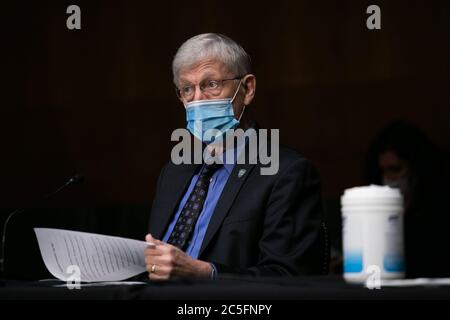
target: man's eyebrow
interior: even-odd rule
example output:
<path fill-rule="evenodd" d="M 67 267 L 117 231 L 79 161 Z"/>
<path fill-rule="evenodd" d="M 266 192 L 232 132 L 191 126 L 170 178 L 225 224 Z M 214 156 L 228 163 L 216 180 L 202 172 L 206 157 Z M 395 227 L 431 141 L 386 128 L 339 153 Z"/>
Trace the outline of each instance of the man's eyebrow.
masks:
<path fill-rule="evenodd" d="M 218 72 L 207 72 L 202 76 L 201 81 L 208 80 L 212 79 L 210 78 L 215 78 L 219 76 L 217 73 Z M 191 82 L 185 79 L 180 77 L 179 81 L 181 85 L 182 84 L 191 84 Z"/>
<path fill-rule="evenodd" d="M 203 76 L 202 78 L 205 79 L 209 79 L 215 77 L 217 77 L 218 76 L 216 72 L 206 72 Z"/>

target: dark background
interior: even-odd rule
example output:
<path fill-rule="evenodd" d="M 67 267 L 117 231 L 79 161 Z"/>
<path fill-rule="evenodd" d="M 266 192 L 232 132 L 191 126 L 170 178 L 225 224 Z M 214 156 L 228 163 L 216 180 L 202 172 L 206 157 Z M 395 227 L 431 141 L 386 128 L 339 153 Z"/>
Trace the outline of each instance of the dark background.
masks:
<path fill-rule="evenodd" d="M 1 158 L 0 163 L 0 209 L 3 217 L 12 208 L 25 205 L 56 188 L 74 173 L 82 173 L 86 178 L 85 184 L 62 193 L 40 207 L 84 208 L 83 215 L 75 209 L 72 220 L 66 218 L 69 210 L 55 210 L 61 226 L 142 238 L 159 170 L 170 157 L 170 135 L 173 130 L 185 126 L 183 106 L 177 100 L 172 82 L 171 61 L 179 45 L 190 37 L 203 32 L 222 32 L 240 43 L 252 57 L 257 83 L 256 99 L 248 110 L 263 128 L 280 128 L 281 142 L 300 151 L 314 162 L 322 175 L 324 199 L 336 216 L 339 197 L 346 188 L 366 183 L 364 161 L 369 143 L 380 128 L 394 119 L 403 119 L 418 125 L 442 150 L 450 150 L 450 1 L 440 1 L 167 1 L 33 1 L 2 5 L 2 89 L 0 113 Z M 366 7 L 371 4 L 380 5 L 382 30 L 366 29 Z M 66 9 L 71 3 L 81 6 L 81 30 L 68 30 Z M 14 224 L 36 220 L 42 225 L 41 214 L 50 210 L 40 208 L 15 219 Z M 11 236 L 21 239 L 23 229 L 12 229 Z"/>

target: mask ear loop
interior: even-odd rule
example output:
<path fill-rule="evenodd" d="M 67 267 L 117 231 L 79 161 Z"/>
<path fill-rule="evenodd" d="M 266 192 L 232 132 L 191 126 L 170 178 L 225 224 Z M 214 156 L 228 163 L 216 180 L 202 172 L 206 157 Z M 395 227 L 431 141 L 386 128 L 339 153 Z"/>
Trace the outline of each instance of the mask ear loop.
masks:
<path fill-rule="evenodd" d="M 236 90 L 234 95 L 233 96 L 231 100 L 231 102 L 232 104 L 239 90 L 242 83 L 242 79 L 240 79 L 239 82 L 239 84 Z"/>
<path fill-rule="evenodd" d="M 240 116 L 239 115 L 238 121 L 240 121 L 244 113 L 246 106 L 245 104 L 243 107 L 243 109 Z"/>
<path fill-rule="evenodd" d="M 242 79 L 240 79 L 238 87 L 234 95 L 231 100 L 231 102 L 232 104 L 239 90 L 242 83 Z M 238 121 L 240 121 L 244 113 L 246 106 L 245 104 L 243 107 L 243 109 L 238 119 Z"/>

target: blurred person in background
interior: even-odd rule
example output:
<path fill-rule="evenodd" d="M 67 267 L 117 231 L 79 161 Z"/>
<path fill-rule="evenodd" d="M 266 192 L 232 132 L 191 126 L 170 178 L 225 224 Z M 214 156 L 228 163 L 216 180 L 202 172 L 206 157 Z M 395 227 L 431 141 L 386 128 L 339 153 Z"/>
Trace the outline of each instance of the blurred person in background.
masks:
<path fill-rule="evenodd" d="M 441 277 L 450 275 L 450 252 L 447 247 L 449 240 L 448 231 L 450 219 L 450 192 L 447 168 L 445 158 L 438 148 L 416 127 L 404 121 L 394 121 L 379 131 L 369 149 L 367 160 L 367 167 L 369 183 L 399 188 L 404 197 L 405 221 L 404 229 L 406 274 L 407 278 L 426 277 Z"/>

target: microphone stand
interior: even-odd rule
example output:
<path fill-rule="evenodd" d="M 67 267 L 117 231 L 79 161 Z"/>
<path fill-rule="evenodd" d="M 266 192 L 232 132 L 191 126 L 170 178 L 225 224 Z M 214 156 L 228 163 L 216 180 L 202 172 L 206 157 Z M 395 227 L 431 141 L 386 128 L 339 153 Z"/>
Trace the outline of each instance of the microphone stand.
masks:
<path fill-rule="evenodd" d="M 5 254 L 6 232 L 8 224 L 12 217 L 25 211 L 26 211 L 26 208 L 19 208 L 9 213 L 3 225 L 3 230 L 1 242 L 1 250 L 0 267 L 0 271 L 2 275 L 4 275 L 5 267 Z M 57 194 L 61 191 L 70 186 L 83 182 L 84 180 L 83 176 L 77 174 L 70 178 L 65 184 L 61 186 L 56 190 L 44 196 L 42 200 L 46 200 Z"/>

